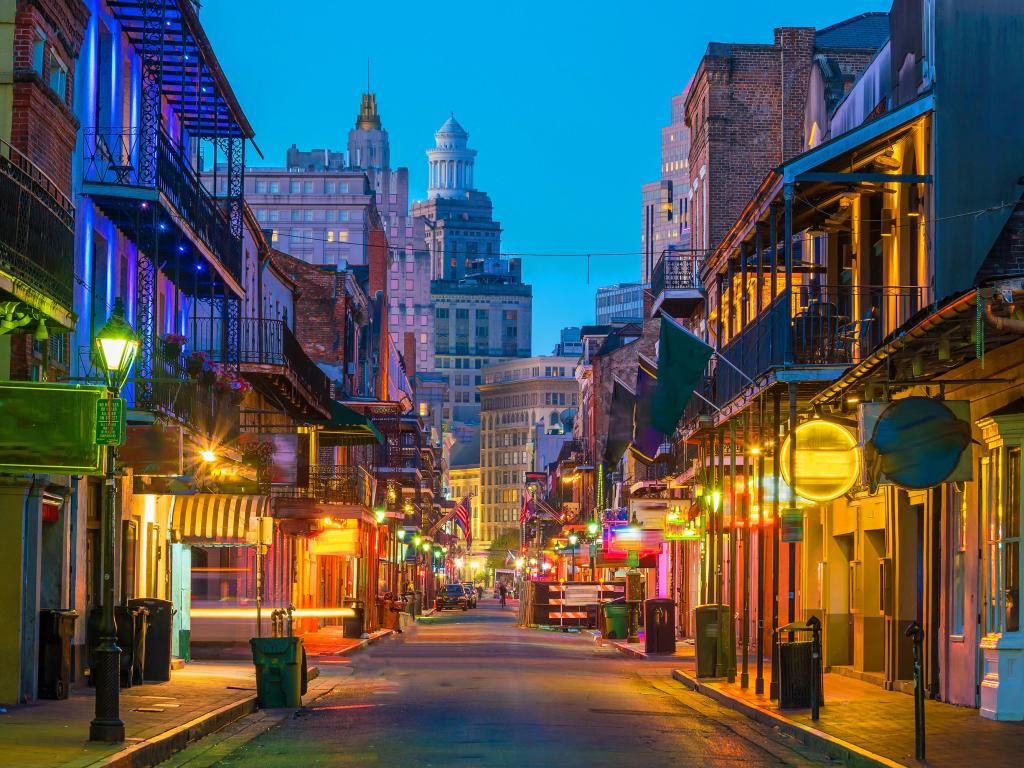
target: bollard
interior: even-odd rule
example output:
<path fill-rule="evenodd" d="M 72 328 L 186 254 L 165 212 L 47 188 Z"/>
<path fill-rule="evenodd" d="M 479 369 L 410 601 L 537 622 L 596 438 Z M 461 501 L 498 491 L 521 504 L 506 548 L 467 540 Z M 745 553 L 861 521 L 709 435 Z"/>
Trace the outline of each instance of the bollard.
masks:
<path fill-rule="evenodd" d="M 811 695 L 811 719 L 816 722 L 819 718 L 819 707 L 821 675 L 822 670 L 821 661 L 821 645 L 820 641 L 821 621 L 817 616 L 812 616 L 807 619 L 807 625 L 812 629 L 812 643 L 811 648 L 812 668 Z"/>
<path fill-rule="evenodd" d="M 923 686 L 921 662 L 923 637 L 923 630 L 917 622 L 913 622 L 907 629 L 905 635 L 911 639 L 913 650 L 914 715 L 915 719 L 915 752 L 917 760 L 924 760 L 925 754 L 924 690 Z"/>

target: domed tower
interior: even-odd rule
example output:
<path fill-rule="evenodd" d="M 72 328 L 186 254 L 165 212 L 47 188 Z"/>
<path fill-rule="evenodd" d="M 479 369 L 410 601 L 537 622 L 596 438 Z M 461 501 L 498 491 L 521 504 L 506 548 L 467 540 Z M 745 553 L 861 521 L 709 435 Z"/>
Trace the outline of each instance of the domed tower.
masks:
<path fill-rule="evenodd" d="M 350 130 L 348 142 L 349 162 L 350 167 L 367 170 L 386 169 L 390 166 L 388 133 L 383 129 L 377 109 L 375 94 L 367 92 L 363 94 L 359 113 L 357 117 L 354 129 Z"/>
<path fill-rule="evenodd" d="M 466 193 L 474 190 L 473 181 L 474 158 L 478 152 L 467 147 L 468 134 L 452 114 L 435 134 L 435 147 L 427 151 L 429 163 L 428 199 L 464 197 Z"/>

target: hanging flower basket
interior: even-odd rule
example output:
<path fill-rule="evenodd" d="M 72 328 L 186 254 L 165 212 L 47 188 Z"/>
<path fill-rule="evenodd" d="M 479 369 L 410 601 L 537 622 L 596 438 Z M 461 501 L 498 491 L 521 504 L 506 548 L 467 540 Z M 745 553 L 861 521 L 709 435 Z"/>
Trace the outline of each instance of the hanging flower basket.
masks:
<path fill-rule="evenodd" d="M 234 405 L 239 405 L 252 390 L 252 386 L 247 380 L 241 379 L 234 379 L 231 383 L 231 387 L 229 391 L 229 398 Z"/>
<path fill-rule="evenodd" d="M 202 352 L 192 352 L 186 359 L 185 364 L 186 372 L 193 378 L 199 378 L 203 372 L 209 365 L 206 354 Z"/>
<path fill-rule="evenodd" d="M 168 333 L 162 338 L 163 352 L 166 359 L 173 360 L 180 358 L 187 340 L 183 335 L 172 333 Z"/>

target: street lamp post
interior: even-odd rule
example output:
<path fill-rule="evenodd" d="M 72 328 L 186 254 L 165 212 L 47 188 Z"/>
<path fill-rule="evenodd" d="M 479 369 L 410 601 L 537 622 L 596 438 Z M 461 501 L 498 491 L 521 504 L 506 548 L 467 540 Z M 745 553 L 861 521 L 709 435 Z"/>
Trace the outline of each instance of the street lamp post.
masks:
<path fill-rule="evenodd" d="M 99 642 L 94 652 L 95 662 L 93 667 L 96 686 L 94 719 L 90 723 L 90 741 L 120 742 L 124 740 L 124 725 L 119 716 L 119 679 L 121 650 L 117 644 L 117 634 L 114 616 L 115 585 L 114 550 L 117 505 L 116 448 L 108 444 L 105 459 L 106 486 L 101 533 L 102 565 L 102 613 Z M 109 319 L 96 336 L 98 357 L 102 363 L 107 386 L 108 414 L 114 414 L 114 405 L 128 376 L 140 343 L 125 318 L 123 302 L 119 297 L 115 302 Z"/>
<path fill-rule="evenodd" d="M 576 534 L 569 534 L 568 540 L 572 548 L 572 552 L 570 558 L 569 580 L 572 581 L 575 573 L 575 557 L 578 538 Z"/>

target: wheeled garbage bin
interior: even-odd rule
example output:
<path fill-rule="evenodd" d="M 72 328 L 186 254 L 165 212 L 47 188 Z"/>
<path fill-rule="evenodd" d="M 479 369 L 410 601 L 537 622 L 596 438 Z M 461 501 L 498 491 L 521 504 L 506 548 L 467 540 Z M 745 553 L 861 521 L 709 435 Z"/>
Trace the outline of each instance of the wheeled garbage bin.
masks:
<path fill-rule="evenodd" d="M 43 609 L 40 613 L 38 683 L 38 698 L 57 699 L 68 699 L 71 682 L 71 648 L 75 625 L 78 615 L 77 611 L 70 609 Z"/>
<path fill-rule="evenodd" d="M 114 617 L 116 632 L 116 641 L 120 651 L 120 687 L 129 689 L 132 685 L 132 673 L 136 653 L 138 649 L 136 639 L 137 617 L 124 605 L 114 605 Z M 102 608 L 96 607 L 90 611 L 87 623 L 87 642 L 90 666 L 89 682 L 90 686 L 95 686 L 96 650 L 100 643 L 102 619 Z"/>
<path fill-rule="evenodd" d="M 132 609 L 145 608 L 148 612 L 148 627 L 145 640 L 145 656 L 142 668 L 142 675 L 145 680 L 156 681 L 170 681 L 173 620 L 173 605 L 172 601 L 153 598 L 139 598 L 128 601 L 128 607 Z"/>
<path fill-rule="evenodd" d="M 301 637 L 263 637 L 250 639 L 257 684 L 257 701 L 260 708 L 299 707 L 301 702 L 304 651 Z"/>
<path fill-rule="evenodd" d="M 675 603 L 669 598 L 652 598 L 644 602 L 645 652 L 651 654 L 670 654 L 675 652 L 676 645 L 675 630 Z"/>
<path fill-rule="evenodd" d="M 603 638 L 610 639 L 626 640 L 628 636 L 628 626 L 630 607 L 624 600 L 605 602 L 603 605 L 605 633 Z"/>
<path fill-rule="evenodd" d="M 697 678 L 714 677 L 719 663 L 719 636 L 721 632 L 721 647 L 724 655 L 723 664 L 728 663 L 730 650 L 734 645 L 732 629 L 731 607 L 726 605 L 707 604 L 695 607 L 696 631 L 695 644 Z"/>

